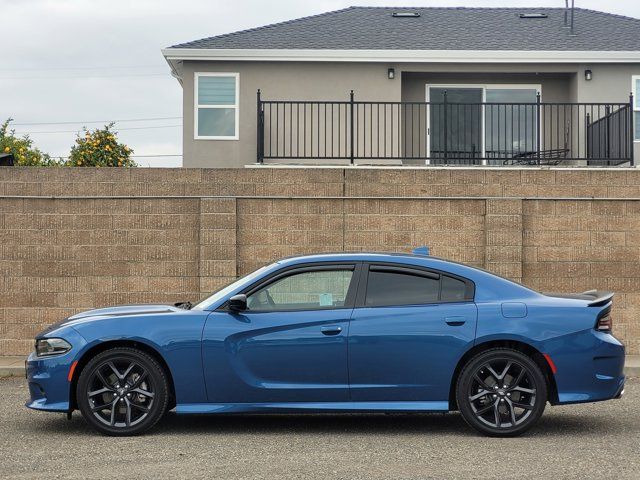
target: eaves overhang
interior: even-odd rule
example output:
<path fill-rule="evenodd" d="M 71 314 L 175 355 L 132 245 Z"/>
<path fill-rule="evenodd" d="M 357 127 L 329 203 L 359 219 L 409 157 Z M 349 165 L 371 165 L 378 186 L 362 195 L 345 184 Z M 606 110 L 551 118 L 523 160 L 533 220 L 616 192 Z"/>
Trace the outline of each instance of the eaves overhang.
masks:
<path fill-rule="evenodd" d="M 510 50 L 335 50 L 313 49 L 210 49 L 188 48 L 167 48 L 162 50 L 162 54 L 171 67 L 173 75 L 180 80 L 181 74 L 180 63 L 184 61 L 266 61 L 289 62 L 370 62 L 393 63 L 485 63 L 492 64 L 526 63 L 547 64 L 570 63 L 640 63 L 640 51 L 575 51 L 553 50 L 548 51 Z"/>

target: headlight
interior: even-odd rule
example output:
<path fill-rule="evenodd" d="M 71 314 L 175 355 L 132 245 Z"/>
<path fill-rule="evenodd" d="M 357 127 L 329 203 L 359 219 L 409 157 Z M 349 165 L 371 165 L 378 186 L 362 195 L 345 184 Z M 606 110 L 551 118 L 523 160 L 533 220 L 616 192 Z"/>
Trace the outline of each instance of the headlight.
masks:
<path fill-rule="evenodd" d="M 35 348 L 37 356 L 40 357 L 56 355 L 63 354 L 67 352 L 72 348 L 70 344 L 63 339 L 59 338 L 43 338 L 41 339 L 37 339 L 35 344 Z"/>

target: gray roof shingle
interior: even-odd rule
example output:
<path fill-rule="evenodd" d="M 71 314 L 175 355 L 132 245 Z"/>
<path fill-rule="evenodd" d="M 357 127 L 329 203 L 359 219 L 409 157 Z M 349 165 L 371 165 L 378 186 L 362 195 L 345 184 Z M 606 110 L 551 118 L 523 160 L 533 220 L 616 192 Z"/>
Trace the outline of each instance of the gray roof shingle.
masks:
<path fill-rule="evenodd" d="M 225 34 L 176 45 L 170 48 L 215 49 L 255 49 L 418 50 L 489 50 L 640 51 L 640 19 L 584 9 L 575 9 L 575 36 L 571 36 L 563 24 L 565 10 L 560 8 L 448 8 L 349 7 L 344 9 L 232 33 Z M 418 18 L 394 18 L 391 12 L 408 11 L 421 13 Z M 519 13 L 545 13 L 549 18 L 533 19 L 520 19 Z"/>

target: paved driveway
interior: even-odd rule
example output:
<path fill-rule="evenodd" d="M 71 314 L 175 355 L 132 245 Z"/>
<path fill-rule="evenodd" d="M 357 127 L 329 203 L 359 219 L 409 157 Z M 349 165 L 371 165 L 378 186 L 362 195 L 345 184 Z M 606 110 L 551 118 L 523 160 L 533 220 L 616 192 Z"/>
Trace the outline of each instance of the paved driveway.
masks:
<path fill-rule="evenodd" d="M 349 478 L 384 479 L 451 478 L 500 479 L 556 478 L 597 479 L 611 478 L 640 479 L 640 380 L 630 380 L 624 399 L 596 404 L 548 408 L 536 429 L 527 436 L 515 439 L 492 439 L 478 436 L 467 427 L 459 415 L 346 415 L 195 417 L 168 416 L 150 435 L 133 438 L 111 438 L 93 434 L 77 412 L 69 422 L 60 414 L 48 414 L 29 411 L 22 406 L 28 394 L 24 379 L 0 379 L 0 475 L 9 478 L 260 478 L 268 479 L 291 478 Z"/>

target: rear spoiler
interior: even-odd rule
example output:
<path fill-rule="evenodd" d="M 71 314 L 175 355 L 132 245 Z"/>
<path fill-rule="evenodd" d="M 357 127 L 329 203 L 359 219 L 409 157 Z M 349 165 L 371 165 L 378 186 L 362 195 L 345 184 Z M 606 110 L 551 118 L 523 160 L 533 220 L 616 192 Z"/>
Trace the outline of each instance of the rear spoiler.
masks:
<path fill-rule="evenodd" d="M 589 290 L 578 294 L 554 293 L 545 293 L 547 296 L 563 298 L 576 299 L 588 301 L 588 307 L 596 307 L 605 305 L 611 301 L 615 292 L 593 290 Z"/>
<path fill-rule="evenodd" d="M 592 298 L 587 305 L 591 307 L 602 306 L 610 302 L 614 296 L 614 292 L 593 290 L 589 290 L 582 293 L 582 295 Z"/>

